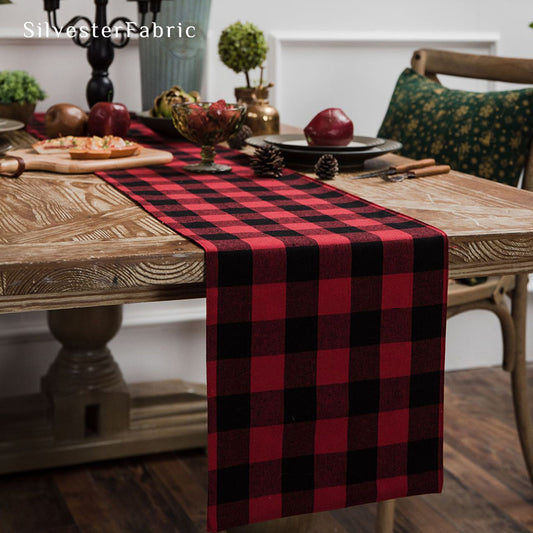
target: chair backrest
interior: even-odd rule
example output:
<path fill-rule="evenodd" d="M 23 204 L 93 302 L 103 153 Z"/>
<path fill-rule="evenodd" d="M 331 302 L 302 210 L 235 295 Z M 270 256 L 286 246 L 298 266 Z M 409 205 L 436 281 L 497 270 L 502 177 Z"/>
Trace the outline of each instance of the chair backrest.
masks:
<path fill-rule="evenodd" d="M 441 74 L 462 77 L 533 85 L 533 60 L 527 59 L 468 54 L 463 53 L 429 49 L 421 49 L 414 52 L 411 61 L 411 66 L 416 72 L 438 82 L 437 74 Z M 533 192 L 533 139 L 529 149 L 529 154 L 526 162 L 522 187 Z"/>

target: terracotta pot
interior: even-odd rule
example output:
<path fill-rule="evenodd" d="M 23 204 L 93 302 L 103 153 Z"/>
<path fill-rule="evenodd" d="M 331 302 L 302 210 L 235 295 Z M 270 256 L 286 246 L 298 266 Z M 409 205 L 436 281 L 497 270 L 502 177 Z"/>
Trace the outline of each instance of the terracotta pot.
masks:
<path fill-rule="evenodd" d="M 28 124 L 32 118 L 35 110 L 36 104 L 24 103 L 11 103 L 7 104 L 0 104 L 0 118 L 4 118 L 16 120 L 23 122 L 24 124 Z"/>
<path fill-rule="evenodd" d="M 245 122 L 252 130 L 255 135 L 279 134 L 280 128 L 280 118 L 277 109 L 268 102 L 269 89 L 266 86 L 261 88 L 235 88 L 235 95 L 238 103 L 244 103 L 247 107 L 247 117 Z"/>

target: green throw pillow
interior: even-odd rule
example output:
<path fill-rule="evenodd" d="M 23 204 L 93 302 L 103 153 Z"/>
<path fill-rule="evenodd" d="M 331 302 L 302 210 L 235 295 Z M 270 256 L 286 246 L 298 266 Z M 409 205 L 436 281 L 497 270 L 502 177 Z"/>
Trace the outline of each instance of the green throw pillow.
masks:
<path fill-rule="evenodd" d="M 438 164 L 449 164 L 453 169 L 511 185 L 516 186 L 525 163 L 530 141 L 533 133 L 533 89 L 526 89 L 480 93 L 448 89 L 407 68 L 399 78 L 384 120 L 378 133 L 379 137 L 398 140 L 403 143 L 402 155 L 416 159 L 434 157 Z"/>

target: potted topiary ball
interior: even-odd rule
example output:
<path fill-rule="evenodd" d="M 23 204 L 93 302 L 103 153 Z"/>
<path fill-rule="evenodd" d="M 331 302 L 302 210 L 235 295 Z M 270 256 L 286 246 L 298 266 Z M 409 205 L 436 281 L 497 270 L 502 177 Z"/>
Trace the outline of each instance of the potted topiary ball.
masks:
<path fill-rule="evenodd" d="M 279 133 L 279 115 L 276 109 L 268 103 L 268 91 L 273 84 L 263 85 L 263 64 L 266 59 L 268 49 L 268 45 L 262 31 L 252 23 L 243 23 L 239 21 L 231 25 L 222 31 L 218 44 L 219 57 L 224 64 L 237 73 L 244 73 L 247 86 L 235 88 L 235 95 L 238 102 L 245 103 L 248 109 L 248 116 L 245 123 L 250 126 L 254 134 Z M 250 71 L 257 68 L 261 68 L 261 75 L 258 85 L 253 86 L 250 77 Z"/>
<path fill-rule="evenodd" d="M 26 72 L 22 71 L 0 71 L 0 117 L 11 119 L 18 120 L 27 124 L 32 118 L 35 108 L 37 102 L 45 99 L 46 95 L 35 79 Z"/>

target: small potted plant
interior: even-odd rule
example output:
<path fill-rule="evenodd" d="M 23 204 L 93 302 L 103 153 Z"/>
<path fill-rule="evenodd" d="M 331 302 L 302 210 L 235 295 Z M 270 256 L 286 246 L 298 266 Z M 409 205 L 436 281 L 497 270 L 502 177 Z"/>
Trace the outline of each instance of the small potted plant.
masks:
<path fill-rule="evenodd" d="M 19 120 L 27 124 L 32 118 L 35 108 L 37 102 L 44 99 L 46 95 L 35 79 L 26 72 L 22 71 L 0 71 L 0 117 Z"/>
<path fill-rule="evenodd" d="M 231 25 L 222 31 L 218 45 L 219 57 L 224 64 L 237 73 L 244 73 L 247 86 L 235 88 L 235 95 L 238 102 L 247 104 L 248 116 L 246 123 L 256 135 L 271 133 L 279 133 L 279 115 L 276 109 L 268 103 L 268 91 L 272 84 L 264 85 L 263 78 L 263 64 L 266 59 L 268 49 L 268 45 L 262 31 L 252 23 L 243 23 L 239 21 Z M 250 71 L 259 67 L 261 72 L 259 83 L 255 87 L 251 84 Z"/>

